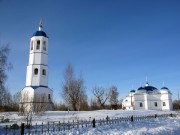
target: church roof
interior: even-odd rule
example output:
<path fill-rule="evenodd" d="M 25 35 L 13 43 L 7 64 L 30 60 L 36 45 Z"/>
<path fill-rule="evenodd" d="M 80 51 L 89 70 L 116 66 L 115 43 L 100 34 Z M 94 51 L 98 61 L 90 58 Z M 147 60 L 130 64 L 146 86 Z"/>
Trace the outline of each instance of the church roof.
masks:
<path fill-rule="evenodd" d="M 32 35 L 35 36 L 42 36 L 47 37 L 46 33 L 43 31 L 37 31 Z"/>
<path fill-rule="evenodd" d="M 47 88 L 47 86 L 30 86 L 34 89 L 36 89 L 40 87 L 44 87 Z"/>
<path fill-rule="evenodd" d="M 138 91 L 140 90 L 144 90 L 149 91 L 157 90 L 157 88 L 152 86 L 143 86 L 145 87 L 140 87 L 139 86 Z"/>

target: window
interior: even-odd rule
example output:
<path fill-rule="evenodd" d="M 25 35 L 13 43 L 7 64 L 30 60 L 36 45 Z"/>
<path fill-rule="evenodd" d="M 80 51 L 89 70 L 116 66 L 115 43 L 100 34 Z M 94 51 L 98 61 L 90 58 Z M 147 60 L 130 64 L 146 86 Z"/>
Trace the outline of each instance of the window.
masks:
<path fill-rule="evenodd" d="M 38 50 L 40 49 L 40 40 L 37 41 L 36 50 Z"/>
<path fill-rule="evenodd" d="M 44 68 L 42 71 L 42 75 L 46 75 L 46 70 Z"/>
<path fill-rule="evenodd" d="M 140 103 L 140 107 L 143 107 L 143 105 L 141 101 Z"/>
<path fill-rule="evenodd" d="M 154 102 L 155 107 L 159 106 L 158 105 L 157 102 Z"/>
<path fill-rule="evenodd" d="M 166 102 L 163 102 L 163 106 L 166 106 Z"/>
<path fill-rule="evenodd" d="M 31 50 L 33 50 L 33 40 L 31 43 Z"/>
<path fill-rule="evenodd" d="M 44 41 L 43 44 L 43 50 L 46 51 L 46 41 Z"/>
<path fill-rule="evenodd" d="M 38 75 L 38 69 L 36 67 L 34 70 L 34 75 Z"/>
<path fill-rule="evenodd" d="M 48 99 L 51 99 L 50 94 L 48 94 Z"/>

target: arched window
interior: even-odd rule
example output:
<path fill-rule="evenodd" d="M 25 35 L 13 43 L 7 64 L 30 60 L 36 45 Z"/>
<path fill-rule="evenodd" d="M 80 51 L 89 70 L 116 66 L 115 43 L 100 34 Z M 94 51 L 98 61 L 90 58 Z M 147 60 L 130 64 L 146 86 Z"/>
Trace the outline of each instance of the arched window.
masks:
<path fill-rule="evenodd" d="M 44 68 L 42 71 L 42 75 L 46 75 L 46 70 Z"/>
<path fill-rule="evenodd" d="M 31 41 L 31 50 L 33 50 L 33 41 Z"/>
<path fill-rule="evenodd" d="M 43 44 L 43 50 L 46 51 L 46 41 L 44 41 Z"/>
<path fill-rule="evenodd" d="M 48 94 L 48 99 L 51 99 L 50 94 Z"/>
<path fill-rule="evenodd" d="M 34 75 L 38 75 L 38 69 L 36 67 L 34 70 Z"/>
<path fill-rule="evenodd" d="M 40 49 L 40 40 L 37 41 L 36 50 L 38 50 Z"/>

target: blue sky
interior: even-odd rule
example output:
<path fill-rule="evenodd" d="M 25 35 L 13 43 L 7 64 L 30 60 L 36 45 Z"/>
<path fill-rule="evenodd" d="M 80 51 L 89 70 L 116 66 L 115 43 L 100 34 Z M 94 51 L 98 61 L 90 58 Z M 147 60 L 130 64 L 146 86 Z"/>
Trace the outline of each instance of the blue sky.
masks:
<path fill-rule="evenodd" d="M 38 24 L 41 18 L 44 26 L 44 30 L 49 37 L 49 87 L 53 88 L 55 99 L 60 102 L 60 91 L 62 87 L 63 77 L 63 72 L 68 63 L 72 64 L 77 75 L 82 74 L 85 81 L 85 85 L 88 96 L 92 97 L 91 90 L 95 85 L 106 87 L 113 85 L 117 86 L 120 94 L 120 98 L 124 98 L 128 94 L 131 89 L 136 89 L 145 83 L 145 77 L 148 77 L 149 84 L 159 88 L 163 87 L 163 81 L 173 94 L 173 99 L 177 98 L 178 89 L 180 92 L 180 29 L 180 0 L 90 0 L 33 0 L 29 1 L 19 0 L 14 1 L 8 0 L 0 0 L 0 43 L 10 43 L 11 50 L 9 60 L 13 64 L 14 68 L 8 74 L 7 85 L 12 93 L 19 91 L 24 87 L 26 75 L 26 67 L 28 63 L 30 38 L 38 28 Z"/>

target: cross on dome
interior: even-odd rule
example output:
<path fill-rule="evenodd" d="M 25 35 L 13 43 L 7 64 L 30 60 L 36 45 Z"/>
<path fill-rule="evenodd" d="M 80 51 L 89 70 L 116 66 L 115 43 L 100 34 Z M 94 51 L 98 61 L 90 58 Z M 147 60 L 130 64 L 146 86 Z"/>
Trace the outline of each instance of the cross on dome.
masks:
<path fill-rule="evenodd" d="M 148 79 L 146 75 L 146 84 L 145 85 L 146 87 L 149 86 Z"/>
<path fill-rule="evenodd" d="M 42 25 L 42 20 L 40 20 L 39 27 L 39 31 L 42 31 L 43 26 Z"/>

